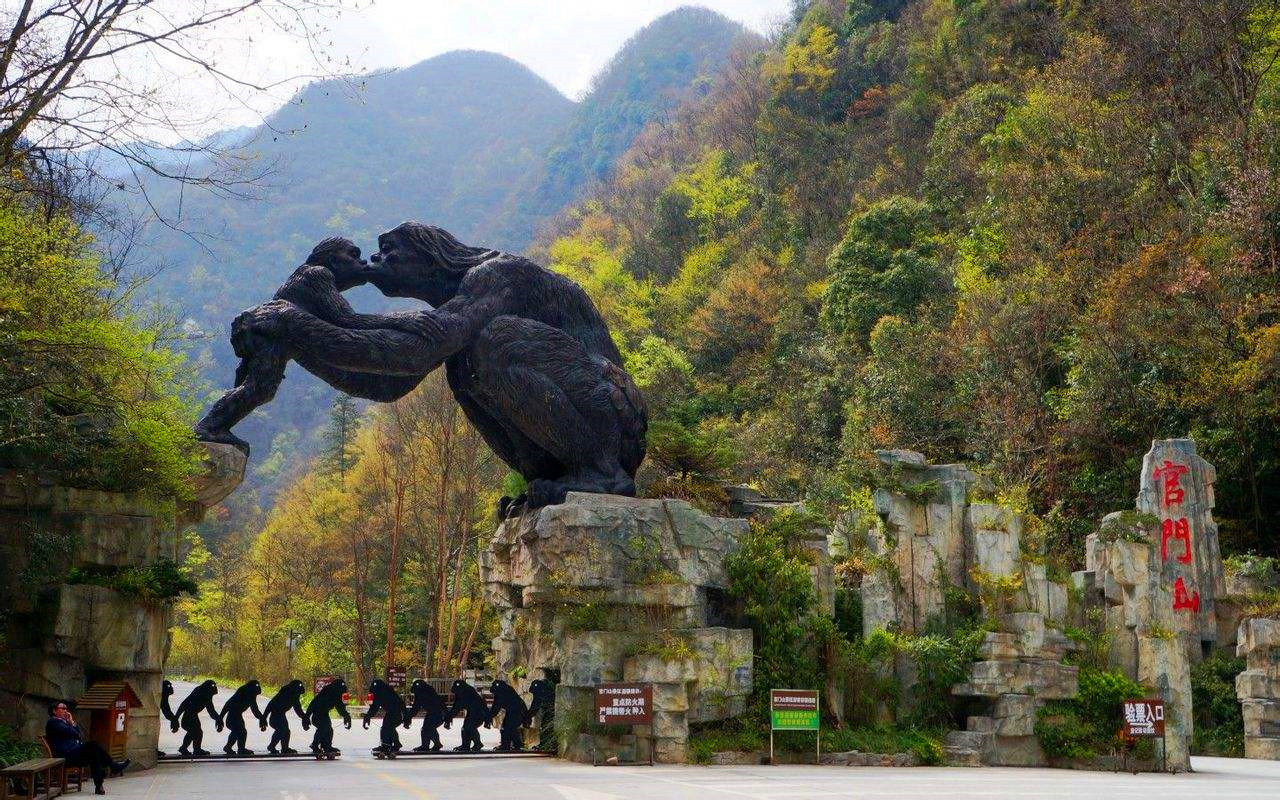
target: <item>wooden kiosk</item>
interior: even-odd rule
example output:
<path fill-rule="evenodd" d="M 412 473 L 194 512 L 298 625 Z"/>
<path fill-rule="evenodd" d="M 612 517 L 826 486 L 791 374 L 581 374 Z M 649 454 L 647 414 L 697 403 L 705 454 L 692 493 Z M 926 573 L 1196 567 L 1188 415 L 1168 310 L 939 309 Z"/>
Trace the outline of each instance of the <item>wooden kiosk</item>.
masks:
<path fill-rule="evenodd" d="M 91 712 L 91 719 L 88 731 L 90 739 L 99 743 L 116 760 L 124 760 L 127 747 L 129 709 L 143 707 L 134 689 L 126 680 L 94 682 L 76 702 L 76 712 L 86 710 Z"/>

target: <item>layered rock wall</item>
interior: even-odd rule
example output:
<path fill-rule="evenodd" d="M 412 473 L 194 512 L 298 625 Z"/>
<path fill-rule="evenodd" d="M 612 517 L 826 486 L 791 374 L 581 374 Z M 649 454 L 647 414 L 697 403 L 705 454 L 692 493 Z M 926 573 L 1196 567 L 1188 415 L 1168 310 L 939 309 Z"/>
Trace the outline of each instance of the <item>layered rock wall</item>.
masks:
<path fill-rule="evenodd" d="M 158 703 L 172 616 L 171 604 L 144 600 L 101 585 L 65 583 L 66 574 L 74 567 L 89 571 L 148 566 L 163 558 L 178 560 L 178 529 L 227 495 L 243 477 L 244 457 L 227 445 L 211 445 L 205 470 L 197 479 L 195 503 L 181 509 L 129 495 L 59 486 L 51 477 L 0 471 L 0 555 L 8 567 L 0 586 L 4 659 L 0 661 L 0 723 L 15 729 L 21 739 L 31 740 L 43 733 L 49 701 L 77 699 L 94 681 L 127 680 L 144 704 L 130 711 L 127 756 L 139 767 L 155 765 L 160 718 Z M 76 716 L 87 731 L 91 725 L 87 712 Z"/>
<path fill-rule="evenodd" d="M 1236 677 L 1237 696 L 1241 700 L 1244 721 L 1245 753 L 1247 758 L 1280 760 L 1280 619 L 1248 619 L 1241 623 L 1237 638 L 1237 654 L 1246 659 L 1246 669 Z"/>
<path fill-rule="evenodd" d="M 524 666 L 528 681 L 543 672 L 558 675 L 556 718 L 566 756 L 576 759 L 648 760 L 651 739 L 656 760 L 665 763 L 684 763 L 689 723 L 725 719 L 742 713 L 752 684 L 752 639 L 750 630 L 727 627 L 724 559 L 735 550 L 748 524 L 745 520 L 710 517 L 680 500 L 649 500 L 571 492 L 564 502 L 503 522 L 480 561 L 487 600 L 499 610 L 502 627 L 493 642 L 498 672 L 510 676 Z M 619 681 L 654 684 L 654 723 L 626 735 L 600 729 L 591 722 L 594 686 Z"/>

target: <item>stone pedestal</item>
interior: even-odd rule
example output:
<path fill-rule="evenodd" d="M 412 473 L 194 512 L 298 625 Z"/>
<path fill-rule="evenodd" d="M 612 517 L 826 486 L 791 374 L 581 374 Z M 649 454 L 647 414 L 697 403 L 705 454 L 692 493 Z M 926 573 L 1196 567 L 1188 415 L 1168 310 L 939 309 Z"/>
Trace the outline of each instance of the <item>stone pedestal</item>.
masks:
<path fill-rule="evenodd" d="M 243 474 L 245 457 L 229 445 L 208 445 L 208 470 L 199 477 L 195 488 L 197 503 L 184 509 L 134 496 L 60 486 L 52 477 L 0 471 L 0 527 L 13 533 L 0 539 L 0 555 L 10 567 L 0 585 L 0 608 L 5 610 L 2 629 L 4 658 L 0 660 L 0 723 L 15 728 L 20 739 L 32 740 L 43 732 L 50 700 L 76 700 L 93 681 L 128 680 L 144 705 L 131 710 L 126 754 L 137 766 L 145 768 L 155 764 L 160 721 L 159 696 L 172 616 L 170 604 L 126 595 L 105 586 L 63 583 L 68 568 L 121 569 L 147 566 L 162 558 L 178 559 L 178 532 L 183 521 L 190 521 L 235 488 Z M 88 714 L 78 720 L 88 730 Z"/>
<path fill-rule="evenodd" d="M 502 523 L 480 561 L 487 599 L 500 612 L 501 628 L 493 643 L 498 673 L 510 677 L 517 666 L 526 668 L 529 681 L 542 670 L 558 675 L 556 725 L 564 755 L 574 759 L 647 760 L 651 735 L 657 762 L 683 763 L 689 723 L 725 719 L 742 713 L 752 684 L 752 639 L 750 630 L 726 626 L 733 618 L 726 603 L 724 558 L 735 550 L 748 524 L 745 520 L 709 517 L 681 500 L 650 500 L 571 492 L 564 502 Z M 655 715 L 652 729 L 624 733 L 599 728 L 592 719 L 592 696 L 597 683 L 618 681 L 654 683 Z"/>
<path fill-rule="evenodd" d="M 1249 619 L 1241 623 L 1237 636 L 1237 655 L 1246 658 L 1246 670 L 1239 674 L 1236 681 L 1237 696 L 1241 700 L 1244 720 L 1245 752 L 1247 758 L 1280 760 L 1280 619 Z"/>

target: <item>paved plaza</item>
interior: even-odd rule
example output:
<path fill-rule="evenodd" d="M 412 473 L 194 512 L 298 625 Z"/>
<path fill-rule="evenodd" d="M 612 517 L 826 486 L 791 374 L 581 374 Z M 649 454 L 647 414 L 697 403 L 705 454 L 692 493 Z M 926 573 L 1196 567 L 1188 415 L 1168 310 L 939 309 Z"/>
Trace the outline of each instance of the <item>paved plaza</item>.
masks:
<path fill-rule="evenodd" d="M 1041 769 L 873 768 L 795 766 L 725 767 L 668 766 L 646 767 L 590 767 L 547 758 L 432 757 L 378 761 L 369 752 L 377 742 L 376 723 L 364 732 L 357 717 L 350 731 L 339 728 L 335 739 L 344 756 L 335 762 L 294 761 L 168 764 L 107 782 L 109 795 L 121 798 L 189 798 L 193 800 L 415 800 L 733 800 L 737 798 L 800 800 L 826 798 L 960 800 L 994 798 L 1041 800 L 1132 798 L 1136 800 L 1234 800 L 1280 798 L 1280 762 L 1195 758 L 1195 773 L 1182 775 L 1122 774 Z M 419 743 L 418 723 L 401 735 L 407 747 Z M 458 743 L 458 725 L 441 733 L 448 748 Z M 264 749 L 267 736 L 253 729 L 249 746 Z M 207 748 L 218 752 L 226 737 L 210 732 Z M 181 738 L 166 732 L 160 745 L 172 752 Z M 311 734 L 295 730 L 295 745 L 305 748 Z M 496 742 L 497 730 L 481 730 L 487 747 Z"/>

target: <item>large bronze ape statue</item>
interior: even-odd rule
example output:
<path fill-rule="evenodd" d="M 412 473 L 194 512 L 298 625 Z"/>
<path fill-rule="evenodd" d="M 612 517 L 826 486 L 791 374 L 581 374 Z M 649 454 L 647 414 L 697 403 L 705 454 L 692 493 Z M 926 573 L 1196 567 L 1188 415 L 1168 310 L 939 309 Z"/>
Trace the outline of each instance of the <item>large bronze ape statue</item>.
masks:
<path fill-rule="evenodd" d="M 530 721 L 537 718 L 539 726 L 539 741 L 534 749 L 541 752 L 558 752 L 554 729 L 555 697 L 555 683 L 550 678 L 533 680 L 529 688 L 534 700 L 529 709 L 529 717 Z"/>
<path fill-rule="evenodd" d="M 634 475 L 645 454 L 646 408 L 597 309 L 579 285 L 524 258 L 461 243 L 441 228 L 406 222 L 379 237 L 379 252 L 373 256 L 368 281 L 388 296 L 417 298 L 434 308 L 400 315 L 362 315 L 359 328 L 336 325 L 287 300 L 275 300 L 242 313 L 233 324 L 233 344 L 249 358 L 261 347 L 271 347 L 349 394 L 380 400 L 393 399 L 385 378 L 403 380 L 403 394 L 442 363 L 456 400 L 496 454 L 528 481 L 527 496 L 515 499 L 531 508 L 561 502 L 568 491 L 635 494 Z M 511 501 L 505 498 L 499 509 L 505 513 Z"/>
<path fill-rule="evenodd" d="M 489 708 L 478 691 L 463 679 L 456 679 L 451 687 L 452 704 L 445 712 L 446 727 L 457 716 L 459 711 L 466 712 L 461 731 L 462 744 L 453 750 L 461 752 L 479 752 L 483 746 L 479 733 L 481 723 L 486 728 L 491 728 L 491 716 Z"/>

